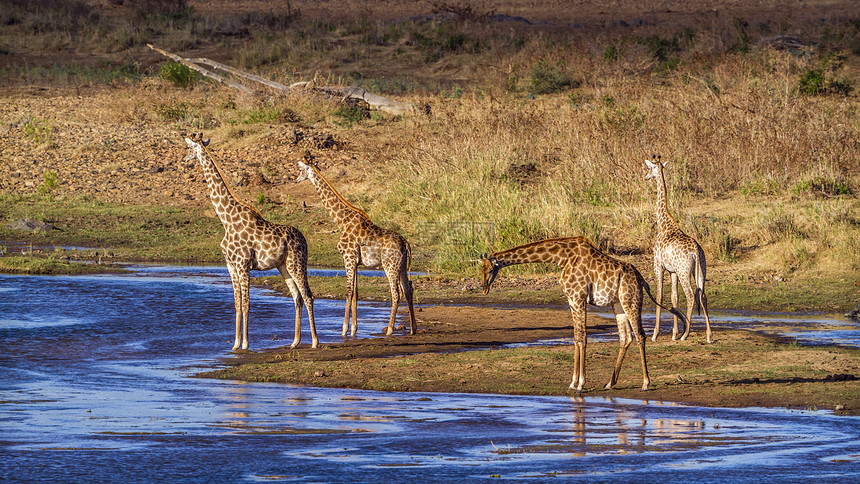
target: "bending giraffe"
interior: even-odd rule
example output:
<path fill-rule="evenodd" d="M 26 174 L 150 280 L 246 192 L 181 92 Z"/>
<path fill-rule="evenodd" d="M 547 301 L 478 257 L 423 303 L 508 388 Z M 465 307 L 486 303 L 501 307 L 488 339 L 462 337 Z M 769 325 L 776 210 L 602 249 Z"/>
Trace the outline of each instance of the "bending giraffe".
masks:
<path fill-rule="evenodd" d="M 369 267 L 382 267 L 388 279 L 392 301 L 389 323 L 386 334 L 391 335 L 394 330 L 394 324 L 401 294 L 407 300 L 410 323 L 410 334 L 415 334 L 416 330 L 413 302 L 413 287 L 408 274 L 411 261 L 411 249 L 405 238 L 393 231 L 377 227 L 365 212 L 346 201 L 321 174 L 316 166 L 299 162 L 301 174 L 297 182 L 309 179 L 315 187 L 330 216 L 339 226 L 341 234 L 337 247 L 343 258 L 347 276 L 346 304 L 342 335 L 346 337 L 350 319 L 352 322 L 350 335 L 355 336 L 357 329 L 357 266 L 362 265 Z"/>
<path fill-rule="evenodd" d="M 657 287 L 657 302 L 662 304 L 663 288 L 663 274 L 665 270 L 670 273 L 672 306 L 678 306 L 678 295 L 677 291 L 679 278 L 687 303 L 687 317 L 685 323 L 685 330 L 679 339 L 685 341 L 689 334 L 694 305 L 703 309 L 706 325 L 706 338 L 708 343 L 713 343 L 707 306 L 707 298 L 705 293 L 706 267 L 705 255 L 700 245 L 691 237 L 682 232 L 668 210 L 666 189 L 663 168 L 668 162 L 660 163 L 658 158 L 657 163 L 645 160 L 648 172 L 644 180 L 654 179 L 657 186 L 656 212 L 658 231 L 654 246 L 654 265 Z M 655 343 L 658 337 L 661 315 L 661 308 L 658 303 L 656 310 L 656 319 L 652 339 Z M 678 339 L 678 317 L 675 315 L 672 337 L 673 341 Z M 691 278 L 695 278 L 696 288 L 694 293 L 690 282 Z"/>
<path fill-rule="evenodd" d="M 585 384 L 586 334 L 586 305 L 612 306 L 615 314 L 619 336 L 619 351 L 612 377 L 604 388 L 609 390 L 617 383 L 622 363 L 627 350 L 635 335 L 639 349 L 643 378 L 642 390 L 648 390 L 650 383 L 646 362 L 645 347 L 646 336 L 641 322 L 642 294 L 644 288 L 653 301 L 648 284 L 632 264 L 619 261 L 604 254 L 583 237 L 573 237 L 542 240 L 483 256 L 481 261 L 482 289 L 486 296 L 500 269 L 510 265 L 528 263 L 553 263 L 563 269 L 558 281 L 567 297 L 574 325 L 574 369 L 572 381 L 569 388 L 579 393 Z M 683 314 L 675 308 L 667 308 L 671 312 L 684 319 Z"/>
<path fill-rule="evenodd" d="M 301 319 L 303 302 L 308 314 L 312 340 L 312 348 L 318 348 L 318 339 L 315 327 L 313 307 L 314 298 L 307 281 L 307 243 L 302 233 L 294 227 L 270 223 L 253 207 L 236 196 L 227 182 L 219 165 L 211 156 L 207 148 L 209 140 L 202 140 L 202 133 L 184 137 L 189 149 L 184 161 L 197 159 L 204 173 L 208 186 L 210 199 L 225 230 L 225 234 L 220 244 L 232 282 L 235 306 L 235 338 L 232 350 L 249 348 L 248 320 L 249 312 L 249 282 L 251 270 L 266 270 L 277 268 L 284 279 L 295 303 L 295 333 L 291 348 L 295 348 L 301 342 Z"/>

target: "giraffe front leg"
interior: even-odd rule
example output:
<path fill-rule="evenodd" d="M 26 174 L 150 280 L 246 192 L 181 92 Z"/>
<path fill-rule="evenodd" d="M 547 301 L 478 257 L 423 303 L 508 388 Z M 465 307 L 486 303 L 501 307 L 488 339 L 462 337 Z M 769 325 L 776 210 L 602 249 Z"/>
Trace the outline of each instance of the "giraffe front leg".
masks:
<path fill-rule="evenodd" d="M 250 305 L 249 298 L 249 273 L 246 272 L 241 275 L 242 286 L 241 284 L 242 304 L 242 341 L 241 348 L 246 351 L 249 347 L 249 331 L 248 322 Z"/>
<path fill-rule="evenodd" d="M 655 324 L 652 336 L 652 341 L 657 342 L 659 333 L 661 314 L 661 309 L 660 304 L 662 304 L 663 290 L 663 273 L 664 271 L 661 265 L 655 263 L 656 287 L 657 293 L 656 304 L 657 302 L 656 311 Z"/>
<path fill-rule="evenodd" d="M 581 392 L 584 386 L 585 382 L 586 336 L 586 310 L 584 297 L 569 298 L 569 303 L 574 324 L 574 368 L 572 381 L 569 388 L 577 393 Z"/>
<path fill-rule="evenodd" d="M 235 317 L 235 328 L 234 343 L 231 350 L 233 351 L 238 350 L 242 343 L 241 338 L 242 308 L 242 297 L 240 287 L 240 282 L 238 274 L 236 270 L 233 266 L 228 264 L 227 268 L 230 275 L 233 289 Z"/>
<path fill-rule="evenodd" d="M 347 285 L 344 321 L 342 331 L 342 336 L 346 337 L 348 332 L 350 320 L 351 318 L 352 302 L 355 295 L 356 273 L 356 267 L 354 263 L 348 263 L 346 265 L 347 281 Z"/>

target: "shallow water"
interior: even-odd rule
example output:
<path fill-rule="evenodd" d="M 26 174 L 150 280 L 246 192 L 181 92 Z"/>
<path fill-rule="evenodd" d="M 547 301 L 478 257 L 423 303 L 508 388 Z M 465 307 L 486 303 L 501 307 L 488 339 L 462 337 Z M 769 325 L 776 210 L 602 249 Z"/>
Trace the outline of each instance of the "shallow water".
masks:
<path fill-rule="evenodd" d="M 699 408 L 656 402 L 585 398 L 403 393 L 386 393 L 191 379 L 192 374 L 230 352 L 233 315 L 232 291 L 224 267 L 144 267 L 130 274 L 62 277 L 0 276 L 0 338 L 5 350 L 0 356 L 0 481 L 225 481 L 248 480 L 345 481 L 487 479 L 494 477 L 543 480 L 556 476 L 594 481 L 654 481 L 665 478 L 705 481 L 799 480 L 842 482 L 860 480 L 860 417 L 836 417 L 826 412 Z M 292 338 L 293 301 L 256 287 L 251 294 L 251 344 L 253 349 L 286 345 Z M 340 341 L 343 301 L 316 301 L 318 333 L 322 342 Z M 382 332 L 388 319 L 388 304 L 360 304 L 359 336 Z M 307 330 L 302 341 L 311 342 Z"/>

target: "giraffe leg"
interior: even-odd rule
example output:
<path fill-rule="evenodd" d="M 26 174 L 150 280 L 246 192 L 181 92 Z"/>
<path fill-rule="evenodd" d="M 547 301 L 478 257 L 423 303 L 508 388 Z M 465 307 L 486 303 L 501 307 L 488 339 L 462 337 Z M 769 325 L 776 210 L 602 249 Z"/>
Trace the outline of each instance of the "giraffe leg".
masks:
<path fill-rule="evenodd" d="M 391 298 L 391 310 L 389 322 L 385 335 L 389 335 L 393 334 L 397 310 L 399 306 L 399 302 L 400 296 L 396 274 L 392 274 L 388 279 Z"/>
<path fill-rule="evenodd" d="M 358 298 L 357 277 L 357 273 L 353 281 L 353 296 L 351 302 L 352 321 L 351 328 L 351 336 L 355 336 L 357 331 L 357 304 Z"/>
<path fill-rule="evenodd" d="M 642 390 L 649 390 L 650 386 L 650 378 L 648 373 L 645 350 L 646 341 L 647 337 L 642 324 L 641 309 L 642 311 L 642 296 L 639 292 L 638 301 L 629 302 L 625 300 L 624 308 L 625 312 L 628 316 L 628 323 L 633 334 L 635 336 L 640 355 L 641 368 L 643 377 L 643 383 Z"/>
<path fill-rule="evenodd" d="M 574 369 L 572 381 L 569 388 L 577 393 L 582 391 L 585 381 L 586 337 L 586 305 L 584 296 L 572 297 L 568 298 L 574 325 Z"/>
<path fill-rule="evenodd" d="M 416 334 L 416 321 L 414 311 L 412 282 L 408 278 L 408 273 L 402 274 L 399 280 L 401 290 L 408 305 L 410 324 L 410 334 Z"/>
<path fill-rule="evenodd" d="M 700 303 L 704 314 L 706 325 L 706 333 L 707 343 L 713 343 L 712 334 L 709 318 L 707 306 L 707 297 L 704 291 L 704 288 L 700 288 L 699 293 Z"/>
<path fill-rule="evenodd" d="M 690 282 L 690 275 L 680 278 L 681 286 L 687 302 L 687 320 L 684 332 L 679 340 L 686 341 L 690 331 L 693 312 L 696 302 L 696 297 Z"/>
<path fill-rule="evenodd" d="M 610 381 L 605 385 L 604 389 L 611 389 L 617 382 L 624 357 L 628 348 L 632 341 L 632 336 L 628 317 L 620 303 L 616 302 L 613 306 L 619 335 L 619 352 L 617 358 L 615 367 Z"/>
<path fill-rule="evenodd" d="M 249 332 L 248 321 L 250 304 L 249 301 L 249 271 L 246 268 L 239 273 L 241 300 L 242 326 L 242 338 L 241 349 L 246 350 L 249 348 Z"/>
<path fill-rule="evenodd" d="M 344 321 L 342 331 L 342 336 L 346 337 L 352 313 L 352 303 L 354 298 L 357 297 L 356 292 L 357 275 L 356 272 L 356 264 L 346 263 L 347 287 Z M 355 333 L 353 330 L 353 336 Z"/>
<path fill-rule="evenodd" d="M 284 278 L 293 297 L 296 311 L 295 328 L 295 335 L 291 348 L 295 348 L 301 342 L 301 312 L 303 303 L 308 313 L 309 324 L 311 332 L 312 342 L 312 348 L 318 348 L 318 338 L 315 327 L 315 323 L 313 309 L 314 298 L 307 281 L 307 277 L 306 270 L 299 264 L 288 264 L 289 261 L 278 268 Z"/>
<path fill-rule="evenodd" d="M 290 277 L 285 277 L 285 281 L 294 301 L 295 311 L 295 322 L 294 339 L 290 347 L 295 348 L 301 343 L 301 314 L 303 302 L 303 298 L 299 292 L 296 282 Z"/>
<path fill-rule="evenodd" d="M 679 304 L 678 297 L 678 277 L 677 273 L 670 273 L 671 296 L 672 306 L 677 308 Z M 673 342 L 678 340 L 678 318 L 673 314 L 674 321 L 672 337 Z"/>
<path fill-rule="evenodd" d="M 655 324 L 652 336 L 652 341 L 656 343 L 659 333 L 660 322 L 661 316 L 661 309 L 660 304 L 662 304 L 663 290 L 663 276 L 664 270 L 659 263 L 655 263 L 656 287 L 657 293 L 656 304 L 657 302 L 656 311 Z"/>
<path fill-rule="evenodd" d="M 228 270 L 230 274 L 231 278 L 234 296 L 235 316 L 235 330 L 234 343 L 232 349 L 233 351 L 238 350 L 242 343 L 241 338 L 242 306 L 242 296 L 240 282 L 238 274 L 234 266 L 228 265 Z"/>

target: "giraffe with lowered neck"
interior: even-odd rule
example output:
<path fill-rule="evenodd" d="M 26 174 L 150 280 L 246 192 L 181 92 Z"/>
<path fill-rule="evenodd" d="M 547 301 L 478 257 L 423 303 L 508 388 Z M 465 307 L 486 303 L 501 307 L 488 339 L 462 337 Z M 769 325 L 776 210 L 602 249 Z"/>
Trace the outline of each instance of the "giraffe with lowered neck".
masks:
<path fill-rule="evenodd" d="M 295 303 L 295 333 L 291 348 L 300 345 L 302 305 L 307 309 L 312 339 L 312 348 L 317 348 L 319 343 L 315 327 L 313 307 L 314 298 L 307 281 L 307 243 L 302 233 L 294 227 L 270 223 L 253 207 L 236 196 L 226 179 L 220 166 L 207 149 L 209 140 L 203 140 L 202 133 L 185 136 L 188 150 L 185 162 L 197 159 L 204 173 L 208 186 L 210 199 L 225 230 L 225 234 L 220 244 L 232 282 L 235 307 L 235 338 L 232 350 L 249 348 L 248 320 L 249 312 L 249 282 L 251 270 L 269 270 L 276 267 L 284 279 Z"/>
<path fill-rule="evenodd" d="M 351 335 L 355 336 L 357 329 L 357 268 L 360 264 L 369 267 L 382 267 L 388 279 L 392 303 L 390 317 L 386 335 L 393 334 L 395 320 L 401 294 L 407 301 L 410 324 L 410 334 L 415 334 L 416 328 L 413 301 L 413 287 L 408 274 L 411 261 L 411 249 L 406 239 L 394 231 L 381 228 L 375 225 L 364 211 L 350 204 L 322 175 L 317 166 L 300 162 L 301 175 L 297 179 L 297 183 L 309 179 L 315 187 L 330 216 L 339 227 L 341 234 L 337 247 L 343 258 L 347 276 L 346 304 L 342 335 L 346 336 L 351 319 Z"/>
<path fill-rule="evenodd" d="M 664 168 L 668 162 L 661 163 L 658 158 L 655 162 L 645 160 L 647 171 L 646 180 L 654 179 L 657 187 L 656 213 L 658 232 L 654 245 L 654 265 L 657 287 L 657 303 L 662 302 L 663 290 L 663 275 L 666 270 L 670 274 L 672 306 L 678 306 L 678 294 L 677 290 L 679 279 L 684 292 L 688 308 L 685 329 L 679 340 L 684 341 L 689 335 L 694 305 L 703 309 L 706 325 L 706 339 L 708 343 L 713 343 L 707 306 L 707 299 L 704 288 L 706 277 L 706 262 L 703 250 L 696 240 L 682 232 L 668 210 Z M 661 314 L 661 309 L 659 304 L 656 309 L 656 319 L 652 339 L 655 343 L 658 338 Z M 672 336 L 673 341 L 678 339 L 678 317 L 675 315 Z M 696 288 L 693 292 L 691 278 L 695 278 Z"/>
<path fill-rule="evenodd" d="M 511 265 L 529 263 L 554 263 L 562 269 L 559 282 L 568 300 L 574 325 L 574 369 L 572 381 L 569 388 L 578 393 L 582 391 L 585 381 L 586 338 L 586 305 L 613 306 L 619 334 L 619 351 L 612 376 L 604 389 L 610 389 L 617 383 L 622 363 L 627 350 L 635 337 L 639 349 L 643 378 L 642 390 L 648 390 L 650 383 L 646 362 L 645 347 L 646 336 L 641 322 L 641 312 L 644 288 L 653 301 L 648 284 L 632 264 L 619 261 L 605 254 L 584 237 L 572 237 L 542 240 L 483 256 L 481 261 L 482 289 L 486 296 L 500 269 Z M 666 309 L 684 319 L 683 314 L 674 307 Z"/>

